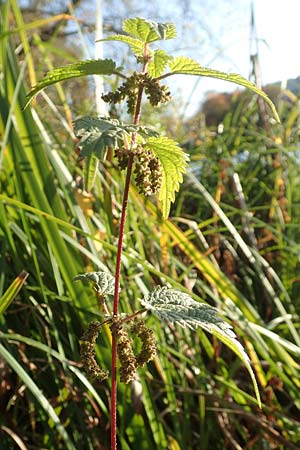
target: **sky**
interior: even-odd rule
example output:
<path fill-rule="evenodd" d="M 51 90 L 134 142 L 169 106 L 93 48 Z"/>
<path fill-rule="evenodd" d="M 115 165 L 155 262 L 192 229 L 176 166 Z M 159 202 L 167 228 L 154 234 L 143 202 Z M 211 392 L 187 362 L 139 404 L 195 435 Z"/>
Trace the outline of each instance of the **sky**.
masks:
<path fill-rule="evenodd" d="M 261 43 L 260 47 L 262 71 L 265 82 L 272 82 L 278 79 L 295 78 L 300 75 L 300 54 L 299 50 L 300 36 L 300 26 L 299 22 L 300 16 L 300 0 L 262 0 L 256 2 L 255 6 L 257 26 L 259 37 L 265 40 L 269 47 Z"/>
<path fill-rule="evenodd" d="M 300 37 L 300 0 L 255 0 L 254 5 L 255 20 L 262 79 L 263 84 L 270 83 L 300 76 L 300 53 L 299 49 Z M 250 0 L 236 0 L 234 7 L 234 12 L 228 10 L 228 14 L 224 14 L 224 29 L 221 41 L 222 52 L 209 61 L 210 57 L 206 55 L 202 64 L 226 72 L 236 72 L 248 79 L 251 67 L 249 59 L 250 49 L 253 50 L 250 44 Z M 198 103 L 202 99 L 207 91 L 230 91 L 236 89 L 233 84 L 216 80 L 202 78 L 193 96 L 194 100 L 190 106 L 190 114 Z M 218 5 L 222 7 L 222 2 L 228 7 L 226 0 L 222 0 Z M 195 82 L 191 81 L 191 90 Z"/>

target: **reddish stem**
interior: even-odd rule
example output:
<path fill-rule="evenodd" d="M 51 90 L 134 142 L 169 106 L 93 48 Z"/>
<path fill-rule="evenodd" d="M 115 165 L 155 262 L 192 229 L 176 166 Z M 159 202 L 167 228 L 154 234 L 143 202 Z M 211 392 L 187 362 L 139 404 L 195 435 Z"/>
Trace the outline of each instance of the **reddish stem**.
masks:
<path fill-rule="evenodd" d="M 118 243 L 115 278 L 115 288 L 114 295 L 113 314 L 118 315 L 119 294 L 120 284 L 121 262 L 124 233 L 126 218 L 128 198 L 131 174 L 134 155 L 133 154 L 129 156 L 123 199 Z M 111 374 L 112 378 L 111 397 L 111 450 L 116 450 L 117 428 L 117 338 L 114 332 L 112 334 L 112 367 Z"/>
<path fill-rule="evenodd" d="M 113 315 L 118 315 L 119 298 L 120 284 L 121 264 L 124 233 L 126 220 L 128 199 L 131 175 L 134 157 L 134 153 L 132 152 L 129 157 L 124 190 L 120 223 L 116 262 L 114 295 Z M 117 446 L 117 338 L 114 332 L 112 334 L 112 365 L 111 374 L 112 378 L 110 414 L 111 416 L 111 450 L 116 450 Z M 143 86 L 141 85 L 138 92 L 133 123 L 136 125 L 138 124 L 141 110 L 141 105 L 143 90 Z M 144 58 L 143 73 L 146 72 L 148 63 L 147 52 L 147 45 L 145 45 L 144 52 Z M 132 133 L 131 148 L 133 148 L 136 143 L 137 133 Z"/>

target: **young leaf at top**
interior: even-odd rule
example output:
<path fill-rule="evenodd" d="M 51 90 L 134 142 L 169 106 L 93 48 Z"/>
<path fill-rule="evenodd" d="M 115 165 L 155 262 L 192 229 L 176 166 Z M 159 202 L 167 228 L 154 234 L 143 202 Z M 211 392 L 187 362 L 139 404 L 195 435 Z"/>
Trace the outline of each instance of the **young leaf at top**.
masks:
<path fill-rule="evenodd" d="M 187 294 L 177 290 L 165 287 L 157 286 L 154 291 L 145 296 L 140 302 L 148 310 L 155 314 L 159 319 L 175 323 L 183 327 L 188 327 L 194 331 L 199 327 L 217 337 L 237 355 L 245 365 L 251 377 L 259 406 L 261 409 L 261 402 L 256 379 L 250 364 L 248 355 L 245 352 L 243 347 L 237 339 L 235 334 L 232 330 L 231 325 L 219 317 L 217 309 L 208 305 L 201 303 L 195 301 Z"/>
<path fill-rule="evenodd" d="M 157 138 L 153 137 L 148 139 L 145 145 L 145 148 L 150 149 L 160 161 L 162 168 L 162 185 L 158 197 L 162 204 L 162 213 L 164 220 L 169 216 L 171 202 L 174 202 L 175 198 L 175 192 L 179 191 L 179 186 L 183 179 L 182 174 L 186 172 L 187 162 L 189 158 L 187 154 L 183 152 L 176 142 L 166 137 L 159 137 Z"/>
<path fill-rule="evenodd" d="M 33 98 L 35 96 L 41 91 L 47 87 L 58 82 L 64 81 L 73 78 L 90 75 L 106 75 L 119 74 L 116 70 L 116 65 L 114 61 L 110 59 L 96 60 L 79 61 L 73 64 L 56 68 L 48 72 L 44 78 L 38 82 L 36 86 L 27 94 L 27 100 L 24 108 L 26 108 Z"/>
<path fill-rule="evenodd" d="M 237 74 L 231 73 L 226 73 L 211 69 L 203 67 L 198 63 L 190 58 L 186 57 L 178 57 L 173 59 L 169 65 L 171 71 L 159 77 L 159 79 L 162 79 L 172 75 L 178 74 L 193 75 L 201 76 L 210 77 L 227 81 L 237 84 L 249 89 L 257 94 L 263 98 L 267 102 L 271 109 L 277 121 L 280 122 L 279 116 L 273 103 L 267 95 L 253 83 L 241 76 Z"/>
<path fill-rule="evenodd" d="M 133 18 L 127 19 L 123 21 L 123 31 L 128 34 L 139 39 L 144 42 L 147 43 L 153 42 L 159 40 L 163 40 L 172 39 L 176 37 L 176 26 L 172 23 L 157 23 L 153 21 L 142 18 L 137 17 Z"/>

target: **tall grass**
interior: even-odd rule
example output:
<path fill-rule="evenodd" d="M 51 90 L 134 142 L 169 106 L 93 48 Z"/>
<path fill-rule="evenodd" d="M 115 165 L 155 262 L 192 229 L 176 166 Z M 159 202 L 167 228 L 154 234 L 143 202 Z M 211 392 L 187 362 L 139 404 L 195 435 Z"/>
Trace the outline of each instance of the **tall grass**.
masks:
<path fill-rule="evenodd" d="M 282 106 L 283 125 L 273 137 L 256 126 L 256 110 L 240 106 L 224 123 L 224 131 L 213 137 L 207 130 L 201 148 L 192 145 L 190 151 L 194 161 L 170 220 L 160 225 L 156 205 L 141 198 L 132 185 L 129 205 L 124 256 L 123 291 L 130 300 L 120 302 L 125 313 L 135 309 L 137 299 L 158 284 L 168 284 L 192 292 L 193 298 L 216 305 L 232 322 L 248 352 L 259 382 L 263 401 L 263 412 L 258 412 L 249 380 L 239 361 L 216 341 L 200 331 L 194 334 L 170 326 L 163 328 L 154 322 L 150 324 L 158 338 L 159 355 L 147 369 L 142 369 L 133 385 L 120 387 L 118 408 L 119 422 L 118 439 L 120 449 L 162 449 L 299 448 L 299 307 L 299 190 L 297 129 L 299 125 L 298 103 L 295 98 L 289 109 Z M 23 110 L 27 67 L 34 73 L 30 58 L 32 51 L 24 31 L 9 37 L 9 17 L 13 13 L 18 28 L 22 27 L 20 12 L 15 2 L 6 2 L 1 8 L 1 61 L 0 114 L 1 152 L 0 235 L 0 299 L 23 269 L 29 274 L 26 283 L 1 318 L 1 441 L 3 448 L 92 449 L 109 449 L 109 382 L 91 384 L 79 366 L 79 340 L 88 321 L 99 318 L 96 297 L 88 285 L 84 288 L 71 280 L 77 273 L 114 267 L 121 196 L 124 180 L 116 167 L 108 163 L 101 165 L 92 197 L 80 190 L 82 170 L 76 159 L 68 108 L 58 109 L 50 100 L 51 110 L 46 106 Z M 103 367 L 109 367 L 111 339 L 109 328 L 100 335 L 96 356 Z M 244 204 L 232 186 L 233 173 L 239 175 L 245 199 Z M 16 42 L 21 42 L 28 55 L 22 60 L 16 56 Z M 245 110 L 254 124 L 245 132 Z M 225 170 L 220 159 L 227 159 Z M 61 91 L 62 105 L 66 93 Z"/>

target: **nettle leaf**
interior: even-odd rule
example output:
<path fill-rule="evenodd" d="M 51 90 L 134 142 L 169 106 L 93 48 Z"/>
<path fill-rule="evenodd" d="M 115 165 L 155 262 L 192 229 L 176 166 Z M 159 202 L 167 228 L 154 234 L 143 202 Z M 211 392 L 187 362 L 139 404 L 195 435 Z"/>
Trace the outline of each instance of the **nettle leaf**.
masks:
<path fill-rule="evenodd" d="M 40 81 L 37 84 L 27 95 L 27 100 L 24 108 L 26 108 L 33 98 L 35 96 L 41 91 L 50 85 L 73 78 L 90 75 L 110 75 L 115 73 L 116 67 L 115 63 L 112 59 L 95 60 L 79 61 L 75 63 L 69 65 L 56 68 L 48 72 L 44 78 Z"/>
<path fill-rule="evenodd" d="M 131 133 L 136 132 L 143 143 L 148 138 L 159 136 L 158 133 L 150 127 L 135 125 L 128 125 L 120 123 L 117 119 L 113 119 L 106 117 L 83 116 L 78 118 L 74 122 L 74 130 L 76 137 L 80 139 L 78 146 L 80 150 L 80 156 L 86 158 L 83 172 L 85 189 L 89 192 L 93 187 L 98 166 L 98 160 L 104 158 L 105 153 L 108 148 L 116 149 L 123 146 L 125 136 L 129 137 Z"/>
<path fill-rule="evenodd" d="M 94 287 L 96 291 L 102 295 L 114 295 L 115 277 L 110 274 L 106 272 L 102 272 L 90 272 L 79 274 L 72 279 L 75 281 L 88 281 L 94 283 Z"/>
<path fill-rule="evenodd" d="M 175 58 L 170 62 L 169 66 L 172 73 L 186 73 L 190 74 L 191 72 L 196 75 L 198 74 L 197 72 L 201 67 L 199 63 L 195 61 L 188 57 L 184 57 L 180 56 L 176 58 Z"/>
<path fill-rule="evenodd" d="M 157 23 L 153 21 L 142 18 L 137 17 L 133 18 L 127 19 L 123 21 L 123 31 L 134 37 L 135 37 L 146 43 L 155 42 L 153 41 L 172 39 L 176 37 L 176 26 L 172 23 Z"/>
<path fill-rule="evenodd" d="M 125 43 L 129 45 L 133 53 L 139 56 L 143 56 L 144 46 L 144 42 L 139 39 L 129 36 L 119 34 L 115 34 L 99 41 L 117 41 Z"/>
<path fill-rule="evenodd" d="M 124 134 L 128 134 L 120 124 L 118 120 L 114 119 L 99 117 L 84 116 L 79 118 L 74 121 L 74 130 L 75 134 L 80 140 L 78 144 L 80 151 L 80 156 L 86 158 L 83 171 L 84 187 L 89 192 L 92 188 L 94 184 L 100 158 L 104 158 L 105 153 L 108 147 L 114 148 L 114 149 L 122 145 Z"/>
<path fill-rule="evenodd" d="M 152 58 L 150 62 L 149 61 L 148 70 L 149 74 L 153 77 L 158 77 L 163 74 L 164 71 L 168 64 L 172 58 L 172 57 L 167 54 L 164 50 L 158 49 L 153 52 Z"/>
<path fill-rule="evenodd" d="M 166 137 L 154 137 L 148 139 L 144 147 L 152 150 L 155 155 L 159 160 L 162 166 L 162 176 L 163 174 L 162 185 L 158 197 L 162 204 L 162 210 L 163 218 L 165 219 L 169 216 L 171 202 L 174 202 L 175 198 L 175 194 L 179 189 L 180 184 L 183 180 L 182 174 L 186 172 L 187 162 L 189 158 L 187 154 L 183 152 L 176 142 Z"/>
<path fill-rule="evenodd" d="M 159 135 L 159 134 L 153 127 L 149 126 L 136 125 L 132 125 L 132 127 L 134 127 L 137 133 L 144 138 L 153 137 L 158 137 Z"/>
<path fill-rule="evenodd" d="M 85 116 L 79 118 L 74 121 L 74 130 L 75 134 L 80 140 L 78 145 L 80 149 L 80 156 L 85 157 L 95 154 L 98 158 L 102 158 L 107 147 L 116 148 L 123 143 L 123 138 L 124 134 L 128 134 L 134 130 L 134 127 L 126 126 L 122 126 L 118 120 L 107 117 L 99 117 Z"/>
<path fill-rule="evenodd" d="M 123 144 L 123 139 L 124 135 L 128 136 L 132 133 L 135 132 L 144 138 L 158 137 L 158 133 L 151 127 L 136 125 L 121 124 L 117 119 L 114 119 L 104 116 L 97 117 L 93 116 L 85 116 L 77 118 L 74 122 L 74 130 L 75 134 L 80 140 L 78 146 L 80 149 L 80 156 L 85 157 L 94 153 L 99 157 L 103 156 L 102 153 L 109 147 L 116 148 Z"/>
<path fill-rule="evenodd" d="M 231 325 L 218 316 L 218 312 L 216 308 L 195 301 L 187 294 L 177 290 L 158 286 L 154 291 L 147 295 L 140 301 L 143 306 L 157 316 L 161 320 L 167 321 L 195 330 L 199 327 L 210 333 L 218 338 L 236 354 L 245 365 L 249 373 L 252 380 L 258 404 L 261 408 L 261 402 L 257 384 L 254 373 L 251 367 L 249 358 L 240 342 L 236 338 Z"/>
<path fill-rule="evenodd" d="M 171 72 L 168 73 L 161 76 L 160 79 L 166 78 L 171 75 L 178 74 L 194 75 L 201 76 L 210 77 L 227 81 L 237 84 L 249 89 L 257 94 L 263 98 L 269 105 L 273 113 L 276 120 L 280 122 L 279 116 L 273 103 L 267 95 L 253 83 L 241 76 L 237 74 L 233 73 L 227 73 L 203 67 L 198 63 L 190 58 L 186 57 L 178 57 L 173 59 L 169 65 Z"/>

